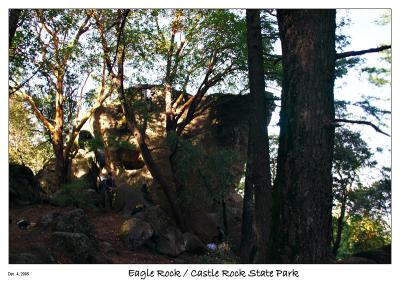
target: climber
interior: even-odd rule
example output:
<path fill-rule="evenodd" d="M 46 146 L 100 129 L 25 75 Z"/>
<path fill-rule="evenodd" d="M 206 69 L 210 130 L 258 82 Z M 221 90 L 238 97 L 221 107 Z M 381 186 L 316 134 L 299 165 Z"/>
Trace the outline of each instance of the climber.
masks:
<path fill-rule="evenodd" d="M 104 205 L 104 206 L 106 210 L 110 210 L 112 207 L 112 203 L 116 185 L 113 177 L 112 172 L 108 172 L 106 177 L 103 176 L 101 181 L 100 184 L 100 192 L 103 197 Z"/>

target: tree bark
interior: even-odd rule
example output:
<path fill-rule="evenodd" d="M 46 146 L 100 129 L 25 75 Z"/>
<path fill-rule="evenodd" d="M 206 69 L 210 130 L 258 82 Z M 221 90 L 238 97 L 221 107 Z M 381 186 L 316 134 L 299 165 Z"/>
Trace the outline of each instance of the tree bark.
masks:
<path fill-rule="evenodd" d="M 273 227 L 274 231 L 270 251 L 272 261 L 276 263 L 328 263 L 332 256 L 331 244 L 332 240 L 332 175 L 331 171 L 332 166 L 334 139 L 334 97 L 333 93 L 335 61 L 335 10 L 278 10 L 278 21 L 280 37 L 282 45 L 283 83 L 282 106 L 280 116 L 280 130 L 277 173 L 274 192 Z"/>
<path fill-rule="evenodd" d="M 267 253 L 267 245 L 269 241 L 270 227 L 271 191 L 271 181 L 269 159 L 268 120 L 267 102 L 265 89 L 261 30 L 259 10 L 246 10 L 248 60 L 250 95 L 252 99 L 252 110 L 250 114 L 250 121 L 249 152 L 248 159 L 252 168 L 250 177 L 245 177 L 249 180 L 249 190 L 253 185 L 255 202 L 254 213 L 256 229 L 257 249 L 255 260 L 256 263 L 266 263 Z"/>
<path fill-rule="evenodd" d="M 9 12 L 9 48 L 10 48 L 20 21 L 20 17 L 22 10 L 20 9 L 10 9 Z"/>
<path fill-rule="evenodd" d="M 343 224 L 345 216 L 347 199 L 347 193 L 346 186 L 344 186 L 342 190 L 342 198 L 340 202 L 341 202 L 340 214 L 337 221 L 337 231 L 335 240 L 333 246 L 333 256 L 336 257 L 340 246 L 342 236 L 343 228 Z"/>
<path fill-rule="evenodd" d="M 253 152 L 251 148 L 252 145 L 249 140 L 248 145 L 247 158 L 245 177 L 245 185 L 243 201 L 242 221 L 241 234 L 240 263 L 250 263 L 252 262 L 250 254 L 253 245 L 254 233 L 253 229 L 254 215 L 254 185 L 253 181 L 252 174 L 253 169 L 251 156 Z M 251 127 L 249 133 L 249 139 L 251 136 Z"/>

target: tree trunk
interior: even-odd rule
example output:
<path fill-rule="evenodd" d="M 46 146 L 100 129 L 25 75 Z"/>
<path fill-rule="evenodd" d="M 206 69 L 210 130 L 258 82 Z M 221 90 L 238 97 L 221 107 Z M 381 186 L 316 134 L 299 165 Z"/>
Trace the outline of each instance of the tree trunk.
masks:
<path fill-rule="evenodd" d="M 331 172 L 332 166 L 334 139 L 334 97 L 333 93 L 335 64 L 335 10 L 278 10 L 278 21 L 280 37 L 282 45 L 283 85 L 282 106 L 280 116 L 280 130 L 277 173 L 274 204 L 273 241 L 270 248 L 272 261 L 276 263 L 325 263 L 330 261 L 332 251 L 331 247 L 332 237 L 332 176 Z"/>
<path fill-rule="evenodd" d="M 53 148 L 55 156 L 55 164 L 56 182 L 57 188 L 60 188 L 66 181 L 66 177 L 67 173 L 65 167 L 65 163 L 63 145 L 63 141 L 62 132 L 57 126 L 56 128 L 56 132 L 53 133 Z"/>
<path fill-rule="evenodd" d="M 260 20 L 260 10 L 246 10 L 248 60 L 250 95 L 252 99 L 252 106 L 250 116 L 250 126 L 249 147 L 250 153 L 247 160 L 251 160 L 252 169 L 250 178 L 254 188 L 256 236 L 257 240 L 257 251 L 255 259 L 255 263 L 266 263 L 267 244 L 269 240 L 271 199 L 271 181 L 269 161 L 268 120 L 267 102 L 265 89 L 263 59 L 262 52 L 262 42 Z"/>
<path fill-rule="evenodd" d="M 12 43 L 13 40 L 20 20 L 20 16 L 22 11 L 21 9 L 10 9 L 9 12 L 9 48 L 11 47 Z"/>
<path fill-rule="evenodd" d="M 248 149 L 246 169 L 245 176 L 245 185 L 243 203 L 242 219 L 241 238 L 240 259 L 240 263 L 251 263 L 250 256 L 251 248 L 253 245 L 254 233 L 253 228 L 254 206 L 254 194 L 252 174 L 253 169 L 252 164 L 252 159 L 249 157 L 252 153 L 251 147 L 252 145 L 249 140 L 248 145 Z M 249 133 L 249 139 L 251 136 L 251 127 Z"/>
<path fill-rule="evenodd" d="M 341 203 L 340 214 L 337 221 L 337 232 L 335 240 L 333 247 L 333 256 L 336 257 L 340 246 L 342 236 L 344 217 L 345 219 L 345 214 L 347 199 L 347 191 L 345 186 L 343 189 L 342 195 L 343 194 Z"/>
<path fill-rule="evenodd" d="M 186 226 L 178 202 L 175 189 L 170 186 L 162 174 L 161 170 L 155 162 L 151 153 L 145 141 L 144 133 L 138 128 L 134 112 L 128 106 L 124 90 L 124 68 L 125 50 L 124 35 L 122 35 L 122 40 L 121 42 L 122 50 L 118 52 L 117 56 L 118 70 L 118 76 L 113 78 L 114 84 L 116 84 L 122 108 L 124 114 L 129 128 L 134 136 L 142 155 L 144 161 L 152 177 L 158 182 L 166 196 L 172 211 L 175 220 L 182 231 L 186 231 Z"/>

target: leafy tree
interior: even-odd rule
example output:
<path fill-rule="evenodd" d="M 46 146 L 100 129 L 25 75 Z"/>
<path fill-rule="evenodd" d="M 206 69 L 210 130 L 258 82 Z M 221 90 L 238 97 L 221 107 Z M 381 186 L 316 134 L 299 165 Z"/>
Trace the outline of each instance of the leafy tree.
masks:
<path fill-rule="evenodd" d="M 28 166 L 36 174 L 52 156 L 51 144 L 42 135 L 43 130 L 41 128 L 39 124 L 30 114 L 24 104 L 23 99 L 14 95 L 9 98 L 9 158 L 10 162 Z"/>
<path fill-rule="evenodd" d="M 56 163 L 57 184 L 61 185 L 67 181 L 73 146 L 76 137 L 85 123 L 93 113 L 112 92 L 106 92 L 106 81 L 104 69 L 100 76 L 101 86 L 94 104 L 91 96 L 85 96 L 84 91 L 85 84 L 94 69 L 100 66 L 96 61 L 96 48 L 88 49 L 93 43 L 90 39 L 82 40 L 83 36 L 89 31 L 92 24 L 90 15 L 86 15 L 84 10 L 25 10 L 26 18 L 20 30 L 16 32 L 17 49 L 15 56 L 11 58 L 10 75 L 10 82 L 16 82 L 10 85 L 10 94 L 16 93 L 23 97 L 48 134 L 52 144 Z M 84 103 L 90 103 L 86 106 L 89 110 L 79 118 L 79 114 Z"/>
<path fill-rule="evenodd" d="M 358 172 L 364 167 L 373 167 L 377 163 L 371 160 L 372 154 L 365 141 L 361 138 L 361 134 L 344 128 L 336 129 L 333 162 L 333 189 L 334 199 L 337 203 L 336 205 L 340 212 L 337 220 L 335 240 L 333 246 L 333 253 L 336 257 L 341 242 L 343 226 L 348 205 L 349 199 L 349 194 L 357 181 L 358 181 Z"/>

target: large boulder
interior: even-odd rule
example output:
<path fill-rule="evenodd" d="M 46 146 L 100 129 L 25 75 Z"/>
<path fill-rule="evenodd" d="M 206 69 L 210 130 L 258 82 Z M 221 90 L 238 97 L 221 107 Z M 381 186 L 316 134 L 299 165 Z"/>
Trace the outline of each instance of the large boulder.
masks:
<path fill-rule="evenodd" d="M 115 195 L 114 199 L 113 208 L 114 210 L 122 212 L 124 216 L 129 216 L 141 210 L 145 207 L 147 203 L 143 196 L 143 194 L 140 189 L 133 187 L 125 183 L 118 185 L 115 191 Z"/>
<path fill-rule="evenodd" d="M 55 159 L 50 159 L 49 161 L 45 163 L 42 169 L 37 173 L 36 177 L 38 180 L 45 196 L 49 196 L 54 193 L 58 191 L 59 189 L 57 185 L 57 177 L 55 171 Z"/>
<path fill-rule="evenodd" d="M 195 235 L 191 233 L 187 232 L 183 234 L 183 235 L 185 250 L 186 252 L 190 253 L 199 254 L 204 252 L 205 251 L 205 247 L 201 240 Z"/>
<path fill-rule="evenodd" d="M 27 205 L 37 203 L 41 201 L 40 196 L 41 188 L 39 183 L 35 177 L 31 169 L 25 166 L 9 163 L 9 197 L 10 205 Z"/>
<path fill-rule="evenodd" d="M 178 228 L 171 226 L 170 226 L 156 238 L 156 249 L 159 253 L 167 255 L 173 257 L 175 257 L 179 255 L 185 251 L 185 244 L 184 239 L 182 233 Z"/>
<path fill-rule="evenodd" d="M 367 258 L 359 257 L 350 256 L 352 257 L 350 257 L 345 259 L 338 262 L 340 264 L 376 264 L 378 263 L 373 260 Z"/>
<path fill-rule="evenodd" d="M 140 157 L 140 153 L 138 150 L 127 148 L 121 148 L 121 147 L 116 150 L 116 158 L 119 163 L 126 169 L 128 170 L 139 169 L 143 168 L 145 164 L 143 160 Z"/>
<path fill-rule="evenodd" d="M 219 235 L 219 227 L 218 223 L 213 215 L 213 214 L 207 212 L 197 207 L 193 207 L 186 210 L 184 217 L 186 224 L 190 226 L 190 231 L 202 239 L 206 243 L 210 242 L 214 242 L 218 239 Z"/>
<path fill-rule="evenodd" d="M 100 172 L 100 170 L 96 163 L 96 157 L 95 152 L 92 151 L 88 152 L 84 150 L 79 150 L 76 156 L 72 159 L 68 175 L 69 175 L 71 183 L 75 183 L 79 182 L 83 185 L 85 185 L 84 188 L 96 188 L 97 178 Z M 36 177 L 39 182 L 45 196 L 50 197 L 55 193 L 61 190 L 57 185 L 57 177 L 55 171 L 55 158 L 49 160 L 37 174 Z"/>
<path fill-rule="evenodd" d="M 125 221 L 120 228 L 119 237 L 121 239 L 125 246 L 132 250 L 133 250 L 142 246 L 149 240 L 153 237 L 154 232 L 150 224 L 140 219 L 134 218 Z"/>
<path fill-rule="evenodd" d="M 42 229 L 47 229 L 55 225 L 55 221 L 61 214 L 61 213 L 54 211 L 55 212 L 50 212 L 46 214 L 41 217 L 40 218 L 38 222 L 38 227 L 40 227 Z"/>
<path fill-rule="evenodd" d="M 33 245 L 29 250 L 24 250 L 19 252 L 11 251 L 10 250 L 9 259 L 9 263 L 12 264 L 49 264 L 56 263 L 55 260 L 48 250 L 46 245 L 41 243 Z"/>
<path fill-rule="evenodd" d="M 52 249 L 55 253 L 66 255 L 74 263 L 92 263 L 95 250 L 93 243 L 88 236 L 82 233 L 70 232 L 54 232 L 50 239 L 50 245 Z"/>
<path fill-rule="evenodd" d="M 95 234 L 95 230 L 94 226 L 90 222 L 88 217 L 82 209 L 75 209 L 61 214 L 53 214 L 53 221 L 49 223 L 51 224 L 52 231 L 63 232 L 78 233 L 82 233 L 86 235 L 86 236 L 90 238 L 94 238 Z"/>
<path fill-rule="evenodd" d="M 377 263 L 380 264 L 390 264 L 391 262 L 391 243 L 380 248 L 373 250 L 359 252 L 353 255 L 353 257 L 366 258 L 372 260 Z"/>
<path fill-rule="evenodd" d="M 145 221 L 151 225 L 154 231 L 155 236 L 157 236 L 164 232 L 167 227 L 172 225 L 174 224 L 171 218 L 161 209 L 159 205 L 155 205 L 155 206 L 146 207 L 144 210 L 134 215 L 134 217 L 142 220 Z"/>

